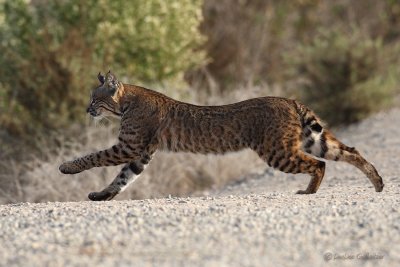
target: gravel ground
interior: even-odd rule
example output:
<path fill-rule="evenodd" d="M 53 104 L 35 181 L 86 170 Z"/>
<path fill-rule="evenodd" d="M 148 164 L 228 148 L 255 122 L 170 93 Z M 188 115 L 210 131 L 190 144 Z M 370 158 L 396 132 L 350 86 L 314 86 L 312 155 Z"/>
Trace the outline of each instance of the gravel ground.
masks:
<path fill-rule="evenodd" d="M 366 177 L 356 169 L 343 163 L 330 163 L 320 189 L 316 195 L 294 195 L 295 190 L 306 188 L 309 178 L 301 175 L 288 175 L 268 169 L 265 173 L 248 175 L 242 182 L 231 185 L 222 190 L 207 192 L 208 196 L 187 198 L 173 198 L 133 201 L 55 203 L 30 204 L 25 203 L 0 206 L 0 266 L 214 266 L 320 266 L 324 265 L 341 266 L 400 266 L 400 181 L 397 164 L 400 158 L 400 110 L 396 109 L 372 117 L 357 125 L 352 126 L 336 133 L 343 142 L 355 147 L 374 164 L 383 177 L 385 185 L 383 193 L 376 193 Z"/>

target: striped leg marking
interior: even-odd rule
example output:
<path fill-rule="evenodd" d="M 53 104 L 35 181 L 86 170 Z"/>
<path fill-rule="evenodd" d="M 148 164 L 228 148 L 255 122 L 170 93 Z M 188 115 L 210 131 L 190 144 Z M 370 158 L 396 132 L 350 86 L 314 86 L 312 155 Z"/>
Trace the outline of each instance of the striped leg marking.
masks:
<path fill-rule="evenodd" d="M 88 198 L 93 201 L 104 201 L 113 199 L 116 195 L 122 192 L 132 183 L 136 180 L 146 167 L 150 160 L 150 156 L 139 161 L 135 161 L 124 165 L 124 166 L 120 172 L 111 184 L 106 188 L 100 192 L 93 192 L 88 195 Z"/>

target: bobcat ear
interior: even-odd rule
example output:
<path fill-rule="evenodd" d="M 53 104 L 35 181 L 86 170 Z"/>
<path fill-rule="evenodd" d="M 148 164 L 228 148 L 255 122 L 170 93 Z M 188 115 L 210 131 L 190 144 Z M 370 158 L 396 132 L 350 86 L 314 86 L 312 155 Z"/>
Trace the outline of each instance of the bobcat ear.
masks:
<path fill-rule="evenodd" d="M 100 73 L 102 72 L 99 72 L 97 78 L 98 76 L 98 79 L 102 85 L 103 85 L 105 81 L 105 77 Z"/>
<path fill-rule="evenodd" d="M 109 89 L 111 94 L 114 95 L 118 88 L 118 84 L 119 84 L 117 79 L 116 79 L 115 75 L 112 74 L 110 70 L 106 75 L 105 80 L 106 84 Z"/>

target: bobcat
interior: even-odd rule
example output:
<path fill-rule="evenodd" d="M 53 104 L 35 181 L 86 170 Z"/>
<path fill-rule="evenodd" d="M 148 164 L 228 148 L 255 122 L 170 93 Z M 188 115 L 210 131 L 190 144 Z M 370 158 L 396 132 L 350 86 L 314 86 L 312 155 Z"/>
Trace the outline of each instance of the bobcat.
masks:
<path fill-rule="evenodd" d="M 63 174 L 75 174 L 96 167 L 125 164 L 120 172 L 111 184 L 100 192 L 92 192 L 87 197 L 93 201 L 110 200 L 125 189 L 143 171 L 157 149 L 172 151 L 181 151 L 197 153 L 223 153 L 251 147 L 268 165 L 287 173 L 307 173 L 311 175 L 311 179 L 306 190 L 299 190 L 297 194 L 311 194 L 316 193 L 324 176 L 325 162 L 316 158 L 319 158 L 350 163 L 362 171 L 369 179 L 377 192 L 382 192 L 384 183 L 373 165 L 363 158 L 355 148 L 349 147 L 340 142 L 327 130 L 323 127 L 319 118 L 308 108 L 297 101 L 278 97 L 262 97 L 222 106 L 198 106 L 177 101 L 157 92 L 137 86 L 120 83 L 110 71 L 105 76 L 98 74 L 100 85 L 92 91 L 90 102 L 87 112 L 93 117 L 114 116 L 121 119 L 118 143 L 110 148 L 63 163 L 59 168 Z"/>

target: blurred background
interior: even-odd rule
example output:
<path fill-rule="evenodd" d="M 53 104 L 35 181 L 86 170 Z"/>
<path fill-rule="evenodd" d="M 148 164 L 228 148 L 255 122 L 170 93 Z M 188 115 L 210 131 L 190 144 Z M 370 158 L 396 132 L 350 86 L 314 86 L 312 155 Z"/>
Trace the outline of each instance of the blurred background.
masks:
<path fill-rule="evenodd" d="M 400 0 L 179 0 L 124 1 L 120 0 L 0 0 L 0 203 L 85 200 L 88 192 L 101 190 L 112 181 L 118 172 L 118 168 L 100 168 L 72 176 L 62 175 L 57 171 L 61 161 L 103 149 L 115 142 L 118 129 L 118 122 L 106 120 L 96 125 L 88 118 L 85 112 L 90 90 L 97 84 L 97 72 L 112 70 L 121 81 L 152 88 L 180 100 L 198 104 L 225 104 L 257 96 L 274 95 L 297 99 L 312 107 L 330 127 L 342 127 L 359 121 L 375 112 L 400 105 Z M 145 174 L 117 199 L 132 199 L 199 194 L 241 179 L 247 174 L 261 172 L 267 167 L 250 150 L 221 157 L 184 154 L 158 153 Z"/>

